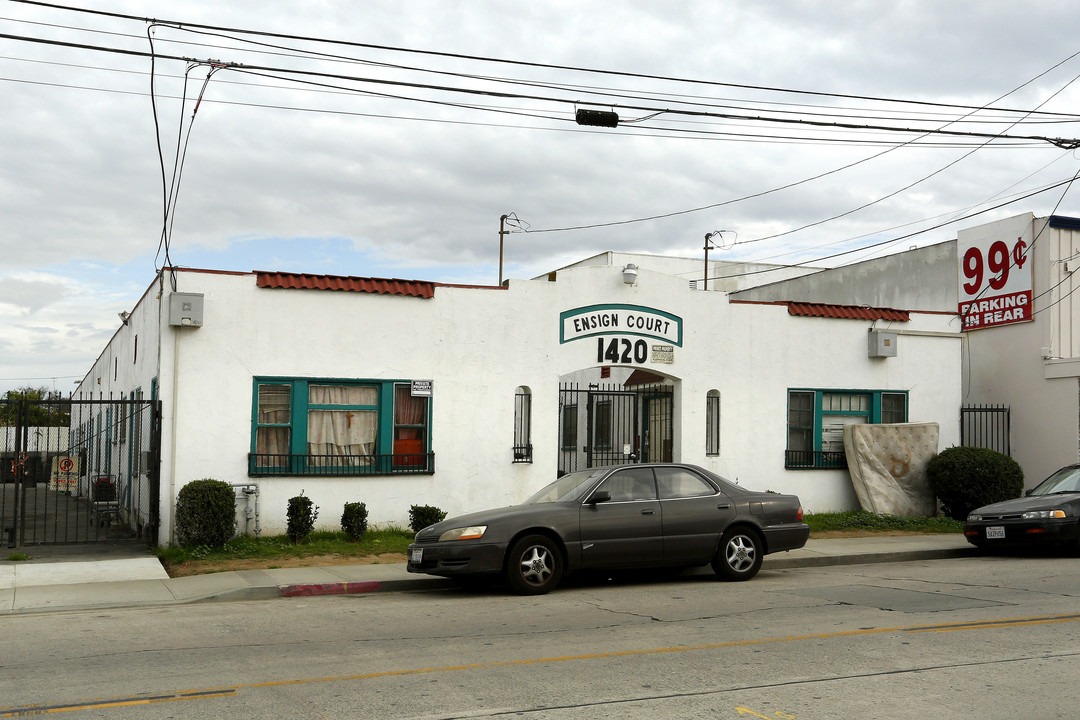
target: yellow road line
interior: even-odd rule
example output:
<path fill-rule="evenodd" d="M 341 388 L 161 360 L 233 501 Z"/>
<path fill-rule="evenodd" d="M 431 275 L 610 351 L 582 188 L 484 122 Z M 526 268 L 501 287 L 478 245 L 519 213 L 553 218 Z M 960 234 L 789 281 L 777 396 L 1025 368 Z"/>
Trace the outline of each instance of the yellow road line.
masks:
<path fill-rule="evenodd" d="M 1080 614 L 1057 615 L 998 619 L 961 623 L 947 623 L 931 625 L 885 627 L 699 644 L 660 648 L 652 648 L 512 660 L 505 660 L 459 665 L 384 671 L 313 678 L 303 678 L 260 682 L 159 694 L 125 696 L 51 705 L 40 704 L 31 706 L 0 708 L 0 718 L 152 704 L 232 696 L 243 690 L 371 679 L 565 662 L 708 650 L 824 639 L 897 633 L 949 632 L 1026 626 L 1080 621 Z"/>

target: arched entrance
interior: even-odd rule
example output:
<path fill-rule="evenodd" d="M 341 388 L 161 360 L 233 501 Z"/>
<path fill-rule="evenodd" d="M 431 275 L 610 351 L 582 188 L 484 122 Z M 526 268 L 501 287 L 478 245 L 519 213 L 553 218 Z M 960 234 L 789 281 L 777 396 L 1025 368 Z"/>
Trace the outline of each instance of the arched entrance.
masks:
<path fill-rule="evenodd" d="M 560 379 L 559 398 L 559 447 L 558 470 L 560 475 L 585 468 L 651 462 L 670 462 L 674 460 L 674 424 L 676 379 L 641 369 L 614 367 L 597 367 L 565 375 Z"/>

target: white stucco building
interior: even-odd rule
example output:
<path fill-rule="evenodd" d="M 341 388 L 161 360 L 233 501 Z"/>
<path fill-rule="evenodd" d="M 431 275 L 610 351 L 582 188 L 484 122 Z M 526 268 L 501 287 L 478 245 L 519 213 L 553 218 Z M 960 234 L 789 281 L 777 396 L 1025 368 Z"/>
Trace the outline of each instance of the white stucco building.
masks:
<path fill-rule="evenodd" d="M 185 483 L 204 477 L 258 485 L 263 531 L 284 532 L 287 499 L 302 491 L 321 508 L 318 525 L 335 528 L 345 502 L 365 501 L 372 521 L 406 525 L 410 505 L 431 504 L 453 513 L 518 502 L 564 471 L 583 466 L 645 459 L 697 463 L 750 487 L 798 494 L 808 512 L 858 507 L 841 454 L 843 425 L 852 422 L 939 422 L 942 448 L 959 443 L 963 336 L 954 309 L 759 299 L 729 294 L 750 280 L 711 281 L 708 293 L 691 286 L 702 277 L 701 261 L 607 253 L 534 280 L 509 280 L 504 287 L 468 287 L 425 282 L 275 273 L 167 269 L 149 287 L 73 395 L 77 399 L 161 399 L 159 543 L 173 538 L 172 512 L 176 494 Z M 709 272 L 741 277 L 746 269 L 716 263 Z"/>
<path fill-rule="evenodd" d="M 961 401 L 966 408 L 995 405 L 1008 410 L 1010 423 L 988 429 L 990 437 L 974 439 L 970 444 L 990 443 L 1008 452 L 1024 469 L 1026 487 L 1032 487 L 1060 467 L 1080 460 L 1080 272 L 1080 219 L 1063 216 L 1038 218 L 1028 213 L 960 230 L 956 240 L 797 278 L 771 283 L 733 293 L 733 298 L 761 301 L 798 300 L 809 302 L 862 304 L 956 313 L 951 328 L 964 328 Z"/>

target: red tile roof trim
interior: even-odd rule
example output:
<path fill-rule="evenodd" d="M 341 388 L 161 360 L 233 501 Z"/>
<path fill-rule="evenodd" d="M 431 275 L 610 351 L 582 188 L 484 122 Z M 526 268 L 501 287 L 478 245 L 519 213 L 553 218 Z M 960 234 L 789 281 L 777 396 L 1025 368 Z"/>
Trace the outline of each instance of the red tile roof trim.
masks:
<path fill-rule="evenodd" d="M 910 312 L 888 308 L 877 308 L 866 306 L 857 306 L 811 303 L 787 302 L 789 314 L 793 316 L 818 317 L 844 319 L 884 320 L 906 322 L 910 320 Z"/>
<path fill-rule="evenodd" d="M 257 272 L 257 286 L 264 288 L 329 290 L 410 296 L 429 299 L 434 297 L 436 283 L 423 281 L 358 277 L 276 272 Z"/>

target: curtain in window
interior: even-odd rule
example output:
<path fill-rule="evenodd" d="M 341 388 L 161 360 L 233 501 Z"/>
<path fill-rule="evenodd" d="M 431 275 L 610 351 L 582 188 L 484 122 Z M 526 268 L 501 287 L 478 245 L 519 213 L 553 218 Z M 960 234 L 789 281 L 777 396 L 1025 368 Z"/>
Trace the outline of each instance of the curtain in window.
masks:
<path fill-rule="evenodd" d="M 373 411 L 345 410 L 313 410 L 308 412 L 307 441 L 308 454 L 315 457 L 310 458 L 310 462 L 317 465 L 342 464 L 336 457 L 350 456 L 349 464 L 370 464 L 371 458 L 362 459 L 358 456 L 372 456 L 374 451 L 377 422 L 377 413 Z"/>
<path fill-rule="evenodd" d="M 287 424 L 290 420 L 290 387 L 286 385 L 260 385 L 258 389 L 258 414 L 257 423 L 262 424 Z"/>
<path fill-rule="evenodd" d="M 377 411 L 346 408 L 340 409 L 319 409 L 308 410 L 307 445 L 310 464 L 318 465 L 351 465 L 370 464 L 373 460 L 377 427 Z M 309 387 L 309 405 L 375 405 L 378 391 L 372 387 L 346 386 L 313 386 Z"/>
<path fill-rule="evenodd" d="M 257 424 L 262 425 L 287 425 L 290 421 L 290 386 L 265 384 L 258 387 Z M 272 467 L 286 465 L 290 451 L 290 427 L 258 427 L 256 433 L 256 453 L 258 457 L 258 467 Z"/>
<path fill-rule="evenodd" d="M 256 435 L 256 452 L 258 456 L 258 467 L 265 467 L 281 466 L 287 463 L 287 457 L 290 453 L 290 429 L 286 427 L 258 427 Z"/>
<path fill-rule="evenodd" d="M 395 425 L 423 425 L 426 418 L 426 397 L 415 397 L 411 395 L 410 387 L 401 385 L 396 388 L 395 407 Z"/>
<path fill-rule="evenodd" d="M 360 405 L 373 406 L 377 405 L 377 388 L 370 386 L 342 386 L 310 385 L 309 390 L 309 404 L 314 405 L 344 405 L 355 406 Z"/>

